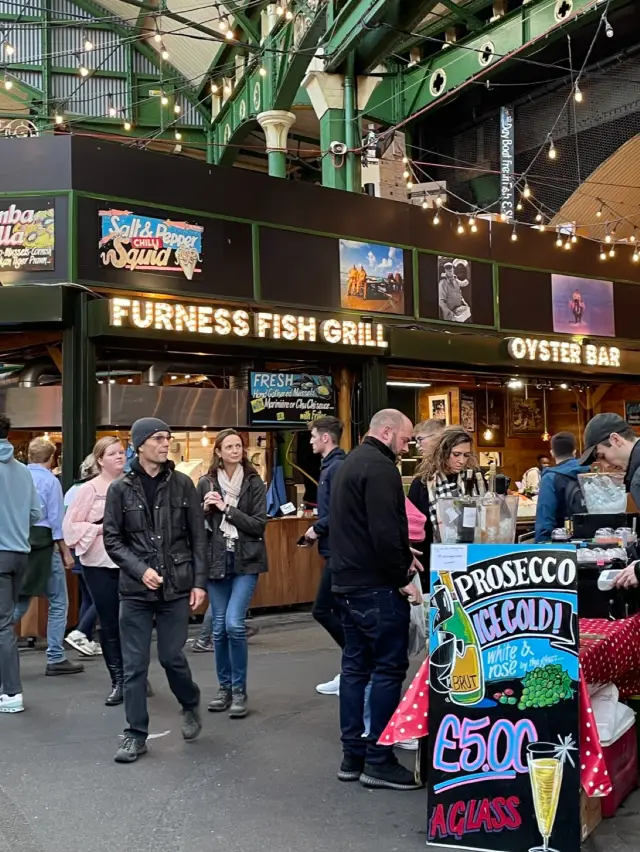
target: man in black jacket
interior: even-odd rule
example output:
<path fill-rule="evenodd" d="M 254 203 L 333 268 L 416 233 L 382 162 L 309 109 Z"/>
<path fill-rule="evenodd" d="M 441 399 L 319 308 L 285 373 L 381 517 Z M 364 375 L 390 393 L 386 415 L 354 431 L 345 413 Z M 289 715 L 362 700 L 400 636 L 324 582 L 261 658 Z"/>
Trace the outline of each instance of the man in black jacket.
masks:
<path fill-rule="evenodd" d="M 311 438 L 310 443 L 314 453 L 322 456 L 317 496 L 318 520 L 307 530 L 305 537 L 312 541 L 317 540 L 319 554 L 325 558 L 325 564 L 312 611 L 313 616 L 328 632 L 340 648 L 344 648 L 345 640 L 339 612 L 331 590 L 331 570 L 329 538 L 329 516 L 331 487 L 332 479 L 346 457 L 345 453 L 339 446 L 344 424 L 337 418 L 332 416 L 323 416 L 310 423 Z M 320 694 L 335 695 L 339 693 L 340 674 L 333 679 L 326 683 L 319 684 L 316 688 Z"/>
<path fill-rule="evenodd" d="M 337 777 L 343 781 L 360 780 L 363 785 L 401 790 L 417 789 L 413 774 L 400 765 L 391 748 L 376 744 L 400 701 L 402 685 L 408 668 L 408 640 L 411 602 L 421 603 L 420 593 L 410 581 L 413 559 L 409 545 L 405 498 L 396 458 L 407 451 L 413 428 L 408 418 L 399 411 L 388 409 L 375 414 L 364 442 L 347 456 L 333 482 L 330 511 L 330 538 L 332 562 L 332 590 L 339 602 L 346 642 L 343 652 L 340 692 L 340 714 L 344 757 Z M 363 713 L 366 687 L 371 679 L 371 724 L 368 736 L 364 737 Z"/>
<path fill-rule="evenodd" d="M 131 763 L 147 751 L 146 742 L 148 732 L 147 681 L 154 616 L 156 624 L 159 662 L 165 670 L 170 687 L 183 709 L 182 734 L 185 740 L 195 739 L 200 733 L 200 690 L 193 680 L 183 649 L 187 638 L 190 608 L 196 610 L 204 599 L 207 579 L 204 516 L 195 488 L 189 477 L 174 470 L 174 464 L 167 460 L 171 435 L 169 425 L 155 418 L 141 418 L 131 428 L 131 441 L 137 454 L 128 473 L 111 485 L 107 493 L 103 526 L 106 552 L 120 569 L 120 627 L 124 668 L 124 702 L 127 727 L 115 757 L 116 762 Z"/>

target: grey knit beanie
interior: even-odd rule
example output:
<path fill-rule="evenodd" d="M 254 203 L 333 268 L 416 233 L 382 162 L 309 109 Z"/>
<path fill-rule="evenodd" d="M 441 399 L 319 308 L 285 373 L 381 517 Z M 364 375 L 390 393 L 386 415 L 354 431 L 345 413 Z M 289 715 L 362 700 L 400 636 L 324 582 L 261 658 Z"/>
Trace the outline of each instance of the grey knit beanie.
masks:
<path fill-rule="evenodd" d="M 131 428 L 131 442 L 136 453 L 142 444 L 150 437 L 158 432 L 167 432 L 171 433 L 170 427 L 163 421 L 157 418 L 149 417 L 145 418 L 141 418 L 134 422 Z"/>

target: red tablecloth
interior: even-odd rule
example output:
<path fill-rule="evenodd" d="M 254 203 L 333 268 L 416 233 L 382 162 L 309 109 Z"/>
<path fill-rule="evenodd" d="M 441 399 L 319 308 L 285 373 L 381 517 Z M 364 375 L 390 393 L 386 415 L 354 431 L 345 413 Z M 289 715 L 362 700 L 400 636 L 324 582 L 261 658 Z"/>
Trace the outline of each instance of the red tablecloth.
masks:
<path fill-rule="evenodd" d="M 614 683 L 618 688 L 623 699 L 640 693 L 640 614 L 631 618 L 615 621 L 608 621 L 604 619 L 580 619 L 580 658 L 586 682 L 590 684 Z"/>
<path fill-rule="evenodd" d="M 586 683 L 616 683 L 623 697 L 640 693 L 640 615 L 627 619 L 613 622 L 599 619 L 580 619 L 580 729 L 581 781 L 583 789 L 589 796 L 607 796 L 611 791 L 611 783 L 604 759 L 596 726 L 592 719 L 593 713 Z M 406 739 L 424 737 L 428 732 L 428 660 L 425 660 L 379 740 L 381 745 L 391 745 Z"/>

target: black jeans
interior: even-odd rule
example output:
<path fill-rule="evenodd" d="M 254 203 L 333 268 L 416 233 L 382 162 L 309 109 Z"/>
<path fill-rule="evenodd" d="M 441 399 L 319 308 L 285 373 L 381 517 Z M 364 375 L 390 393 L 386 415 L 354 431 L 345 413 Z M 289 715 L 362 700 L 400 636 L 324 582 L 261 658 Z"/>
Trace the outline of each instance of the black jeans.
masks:
<path fill-rule="evenodd" d="M 410 616 L 410 605 L 398 590 L 388 587 L 361 589 L 355 593 L 335 594 L 340 606 L 346 643 L 343 651 L 340 690 L 340 718 L 344 756 L 366 759 L 369 764 L 380 765 L 397 761 L 391 748 L 377 745 L 378 740 L 400 702 L 402 686 L 408 669 L 408 643 Z M 371 723 L 369 736 L 363 739 L 365 690 L 371 680 Z"/>
<path fill-rule="evenodd" d="M 100 644 L 103 651 L 103 658 L 111 677 L 113 687 L 123 683 L 123 663 L 120 637 L 119 616 L 119 599 L 118 592 L 119 570 L 106 567 L 83 566 L 83 576 L 92 598 L 100 621 Z"/>
<path fill-rule="evenodd" d="M 150 651 L 154 616 L 156 623 L 159 662 L 165 670 L 170 688 L 184 710 L 195 710 L 200 702 L 200 690 L 193 680 L 183 648 L 187 640 L 190 610 L 188 597 L 167 601 L 159 595 L 157 600 L 151 601 L 125 598 L 120 601 L 120 628 L 124 670 L 124 703 L 127 725 L 124 734 L 145 741 L 148 734 L 147 679 L 150 660 Z"/>
<path fill-rule="evenodd" d="M 326 559 L 312 612 L 314 618 L 329 633 L 341 649 L 345 647 L 345 637 L 338 605 L 331 590 L 332 577 L 330 559 Z"/>
<path fill-rule="evenodd" d="M 18 602 L 20 587 L 28 566 L 28 554 L 17 552 L 1 551 L 0 556 L 0 694 L 16 695 L 22 693 L 22 688 L 20 676 L 20 663 L 14 623 L 14 609 Z M 10 499 L 5 495 L 4 499 Z"/>

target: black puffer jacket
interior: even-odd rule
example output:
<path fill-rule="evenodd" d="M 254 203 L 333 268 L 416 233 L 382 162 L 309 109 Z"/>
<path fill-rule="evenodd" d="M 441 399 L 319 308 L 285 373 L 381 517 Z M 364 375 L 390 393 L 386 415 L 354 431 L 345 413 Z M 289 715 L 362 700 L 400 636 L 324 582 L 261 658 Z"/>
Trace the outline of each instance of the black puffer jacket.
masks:
<path fill-rule="evenodd" d="M 235 547 L 235 573 L 240 574 L 258 574 L 267 572 L 268 568 L 266 548 L 264 536 L 267 519 L 266 508 L 266 486 L 251 464 L 246 464 L 242 486 L 237 507 L 229 507 L 227 518 L 238 530 L 238 537 Z M 211 511 L 206 514 L 209 529 L 207 553 L 208 575 L 211 580 L 224 578 L 226 571 L 226 543 L 220 529 L 223 514 L 213 506 Z M 201 477 L 197 489 L 201 504 L 206 494 L 214 490 L 223 493 L 216 472 Z"/>
<path fill-rule="evenodd" d="M 157 592 L 149 589 L 140 580 L 148 568 L 155 568 L 163 577 L 163 593 L 166 601 L 189 595 L 193 587 L 206 589 L 207 574 L 206 561 L 206 542 L 203 511 L 194 484 L 187 475 L 175 471 L 173 462 L 166 462 L 161 472 L 153 508 L 149 507 L 139 475 L 134 468 L 110 486 L 107 493 L 103 524 L 105 549 L 120 570 L 119 591 L 121 596 L 149 600 L 157 599 Z"/>

